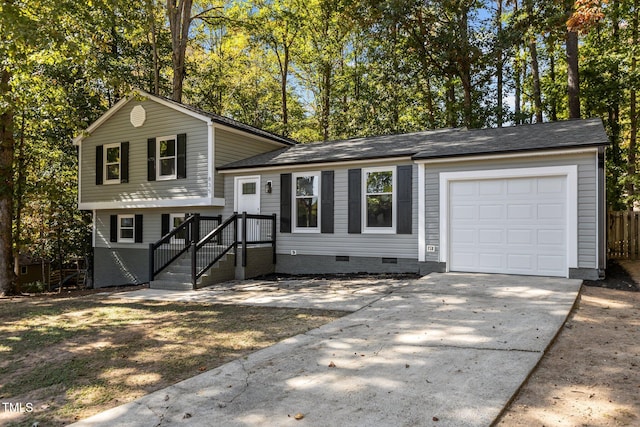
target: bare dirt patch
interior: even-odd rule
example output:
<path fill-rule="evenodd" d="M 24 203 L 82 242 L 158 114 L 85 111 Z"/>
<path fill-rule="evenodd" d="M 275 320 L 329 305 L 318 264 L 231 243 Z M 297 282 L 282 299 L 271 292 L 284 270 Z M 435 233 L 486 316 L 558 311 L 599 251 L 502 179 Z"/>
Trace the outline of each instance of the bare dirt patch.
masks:
<path fill-rule="evenodd" d="M 625 268 L 617 264 L 609 271 L 607 280 L 598 282 L 588 282 L 583 286 L 578 303 L 557 339 L 525 385 L 499 421 L 497 426 L 640 426 L 640 292 L 635 292 L 638 288 L 637 279 L 627 272 L 632 269 L 622 263 Z"/>
<path fill-rule="evenodd" d="M 83 292 L 81 296 L 24 297 L 0 302 L 0 401 L 23 406 L 31 405 L 32 411 L 13 412 L 0 405 L 0 425 L 30 426 L 35 422 L 48 426 L 64 425 L 121 404 L 203 372 L 294 335 L 305 332 L 342 316 L 344 312 L 187 303 L 133 302 L 123 299 L 107 298 L 102 292 Z"/>

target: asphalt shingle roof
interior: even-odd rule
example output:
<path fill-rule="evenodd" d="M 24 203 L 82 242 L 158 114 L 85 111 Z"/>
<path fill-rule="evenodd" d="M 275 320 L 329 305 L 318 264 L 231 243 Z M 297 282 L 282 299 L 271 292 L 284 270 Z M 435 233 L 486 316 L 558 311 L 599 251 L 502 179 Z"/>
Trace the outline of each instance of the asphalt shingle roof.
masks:
<path fill-rule="evenodd" d="M 463 129 L 451 129 L 427 131 L 398 135 L 392 135 L 358 138 L 339 141 L 299 144 L 262 154 L 225 165 L 218 169 L 235 169 L 344 161 L 412 156 L 413 160 L 497 154 L 541 150 L 551 150 L 605 145 L 609 142 L 601 120 L 597 119 L 576 120 L 496 128 L 467 130 Z"/>
<path fill-rule="evenodd" d="M 192 106 L 175 101 L 169 98 L 157 95 L 152 95 L 167 102 L 169 102 L 196 113 L 209 118 L 216 123 L 217 123 L 248 132 L 252 134 L 270 139 L 274 141 L 289 145 L 293 145 L 297 144 L 297 141 L 278 135 L 272 133 L 259 128 L 254 127 L 230 118 L 211 113 Z M 146 92 L 139 91 L 144 94 Z"/>

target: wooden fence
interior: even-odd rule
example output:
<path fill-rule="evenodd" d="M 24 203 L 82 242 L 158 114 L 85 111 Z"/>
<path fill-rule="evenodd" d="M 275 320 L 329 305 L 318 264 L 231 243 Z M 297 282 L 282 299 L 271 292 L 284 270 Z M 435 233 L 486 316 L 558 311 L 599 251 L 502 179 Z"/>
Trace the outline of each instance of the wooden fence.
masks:
<path fill-rule="evenodd" d="M 607 257 L 610 259 L 640 259 L 640 212 L 630 211 L 609 211 L 607 217 Z"/>

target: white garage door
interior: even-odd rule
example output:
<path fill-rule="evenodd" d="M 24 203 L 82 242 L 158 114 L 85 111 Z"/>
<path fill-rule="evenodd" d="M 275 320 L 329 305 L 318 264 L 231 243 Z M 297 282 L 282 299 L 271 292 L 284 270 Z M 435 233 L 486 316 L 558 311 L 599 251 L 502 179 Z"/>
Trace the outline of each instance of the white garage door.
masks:
<path fill-rule="evenodd" d="M 479 180 L 475 181 L 451 181 L 449 191 L 449 249 L 450 271 L 477 272 L 556 276 L 566 277 L 567 273 L 567 217 L 566 194 L 567 190 L 566 175 L 545 177 Z"/>

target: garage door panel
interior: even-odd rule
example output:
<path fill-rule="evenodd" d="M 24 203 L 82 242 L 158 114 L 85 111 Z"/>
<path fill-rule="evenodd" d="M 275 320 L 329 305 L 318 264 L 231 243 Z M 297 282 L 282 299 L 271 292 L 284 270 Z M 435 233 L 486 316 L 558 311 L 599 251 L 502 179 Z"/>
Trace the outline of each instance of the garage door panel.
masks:
<path fill-rule="evenodd" d="M 452 214 L 452 220 L 472 220 L 476 219 L 476 211 L 478 210 L 477 206 L 473 205 L 458 205 L 455 210 Z"/>
<path fill-rule="evenodd" d="M 451 195 L 452 197 L 461 196 L 468 196 L 477 194 L 477 183 L 472 181 L 466 182 L 461 182 L 456 185 L 450 189 Z"/>
<path fill-rule="evenodd" d="M 507 220 L 532 220 L 534 217 L 534 205 L 530 204 L 509 204 L 507 207 Z"/>
<path fill-rule="evenodd" d="M 500 271 L 504 266 L 503 258 L 504 259 L 503 254 L 497 253 L 480 253 L 478 257 L 478 265 L 477 267 L 486 271 L 489 270 Z"/>
<path fill-rule="evenodd" d="M 532 190 L 533 183 L 528 179 L 514 179 L 512 180 L 507 180 L 507 194 L 511 195 L 526 194 L 531 194 Z"/>
<path fill-rule="evenodd" d="M 563 198 L 565 193 L 565 180 L 559 179 L 556 177 L 546 177 L 544 178 L 539 178 L 537 182 L 538 182 L 538 193 L 549 195 L 556 194 L 558 197 Z"/>
<path fill-rule="evenodd" d="M 504 212 L 506 207 L 502 204 L 499 205 L 496 204 L 492 205 L 480 205 L 478 209 L 478 220 L 492 220 L 500 218 L 501 219 L 505 217 Z"/>
<path fill-rule="evenodd" d="M 545 271 L 554 272 L 564 268 L 564 257 L 561 255 L 552 256 L 554 255 L 538 255 L 538 269 Z"/>
<path fill-rule="evenodd" d="M 537 241 L 539 245 L 543 245 L 560 246 L 566 241 L 566 235 L 563 229 L 539 229 L 537 232 Z"/>
<path fill-rule="evenodd" d="M 512 245 L 520 245 L 522 244 L 527 245 L 531 245 L 535 243 L 533 236 L 534 236 L 534 232 L 532 230 L 510 229 L 507 231 L 508 237 L 506 243 Z"/>
<path fill-rule="evenodd" d="M 478 232 L 478 244 L 500 244 L 504 243 L 504 230 L 500 229 L 480 229 Z"/>
<path fill-rule="evenodd" d="M 470 244 L 476 243 L 476 238 L 475 240 L 476 232 L 472 229 L 468 229 L 460 228 L 452 231 L 451 236 L 452 242 L 459 245 Z"/>
<path fill-rule="evenodd" d="M 474 181 L 451 181 L 449 189 L 449 270 L 456 271 L 563 276 L 567 274 L 567 235 L 566 177 L 562 176 L 507 179 L 494 179 Z"/>
<path fill-rule="evenodd" d="M 535 270 L 535 256 L 530 254 L 507 254 L 507 268 L 511 270 L 524 270 L 532 272 Z"/>
<path fill-rule="evenodd" d="M 460 251 L 457 256 L 457 261 L 461 268 L 469 270 L 472 270 L 476 268 L 478 264 L 478 254 L 474 252 L 470 252 Z"/>
<path fill-rule="evenodd" d="M 565 207 L 564 203 L 542 203 L 537 205 L 537 209 L 538 219 L 562 219 L 566 217 Z"/>
<path fill-rule="evenodd" d="M 480 181 L 478 184 L 478 192 L 480 196 L 490 196 L 499 195 L 503 194 L 504 190 L 504 183 L 501 181 Z"/>

